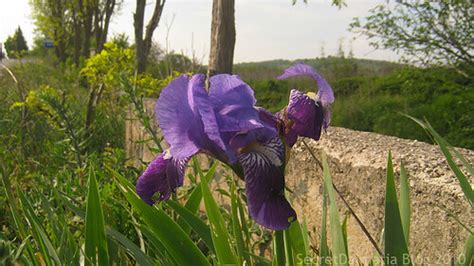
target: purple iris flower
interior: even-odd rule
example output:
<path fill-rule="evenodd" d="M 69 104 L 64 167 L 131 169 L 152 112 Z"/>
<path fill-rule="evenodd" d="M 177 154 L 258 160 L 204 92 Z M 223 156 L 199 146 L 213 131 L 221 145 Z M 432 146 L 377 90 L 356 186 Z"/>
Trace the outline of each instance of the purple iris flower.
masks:
<path fill-rule="evenodd" d="M 183 184 L 184 171 L 190 158 L 197 153 L 202 152 L 212 156 L 230 166 L 245 183 L 250 216 L 258 223 L 273 230 L 287 229 L 292 221 L 296 220 L 296 213 L 284 196 L 285 179 L 284 172 L 287 150 L 291 147 L 298 136 L 306 136 L 318 139 L 324 119 L 322 99 L 318 104 L 312 99 L 295 90 L 291 93 L 289 106 L 276 116 L 262 108 L 255 106 L 256 102 L 252 89 L 237 76 L 224 74 L 211 77 L 209 92 L 205 89 L 205 75 L 198 74 L 190 77 L 184 75 L 173 80 L 162 92 L 157 102 L 155 112 L 164 136 L 170 146 L 170 150 L 156 157 L 139 178 L 137 184 L 137 193 L 149 204 L 168 199 L 175 189 Z M 158 192 L 159 198 L 153 197 Z"/>
<path fill-rule="evenodd" d="M 313 97 L 297 90 L 291 90 L 288 106 L 277 114 L 279 118 L 284 124 L 286 144 L 291 147 L 295 144 L 298 136 L 309 137 L 319 141 L 321 131 L 321 127 L 325 129 L 329 126 L 331 117 L 330 105 L 334 102 L 335 97 L 332 89 L 326 80 L 309 65 L 299 62 L 284 71 L 285 72 L 276 79 L 285 79 L 298 76 L 306 76 L 312 78 L 317 82 L 318 88 L 317 94 Z"/>

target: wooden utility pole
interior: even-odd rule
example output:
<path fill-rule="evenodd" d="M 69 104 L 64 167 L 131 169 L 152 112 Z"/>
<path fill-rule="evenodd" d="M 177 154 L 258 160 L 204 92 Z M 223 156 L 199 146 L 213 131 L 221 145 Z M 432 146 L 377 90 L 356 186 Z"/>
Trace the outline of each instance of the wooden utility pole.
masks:
<path fill-rule="evenodd" d="M 232 74 L 233 59 L 235 43 L 236 39 L 235 20 L 234 10 L 235 2 L 234 0 L 213 0 L 211 34 L 211 45 L 208 68 L 208 76 L 210 76 L 221 73 L 225 73 Z"/>

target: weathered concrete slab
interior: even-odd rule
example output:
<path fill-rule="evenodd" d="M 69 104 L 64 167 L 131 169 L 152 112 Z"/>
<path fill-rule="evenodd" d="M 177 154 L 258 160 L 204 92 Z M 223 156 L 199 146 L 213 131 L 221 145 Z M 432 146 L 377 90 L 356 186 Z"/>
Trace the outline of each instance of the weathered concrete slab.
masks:
<path fill-rule="evenodd" d="M 322 151 L 327 154 L 334 182 L 376 240 L 381 239 L 383 230 L 386 159 L 390 149 L 394 159 L 395 171 L 399 171 L 400 160 L 404 161 L 409 176 L 412 207 L 412 217 L 410 245 L 410 252 L 418 264 L 432 265 L 437 264 L 449 264 L 451 257 L 460 254 L 468 233 L 443 209 L 453 212 L 459 219 L 472 228 L 474 224 L 474 212 L 463 195 L 458 183 L 444 159 L 438 147 L 421 142 L 396 138 L 373 133 L 355 131 L 332 126 L 319 142 L 306 140 L 319 158 Z M 305 218 L 312 233 L 312 243 L 316 246 L 319 238 L 321 215 L 322 172 L 301 141 L 294 147 L 287 169 L 286 179 L 287 185 L 294 192 L 289 195 L 300 218 Z M 155 155 L 148 147 L 151 142 L 143 143 L 149 137 L 131 113 L 126 127 L 127 155 L 136 159 L 136 163 L 153 159 Z M 368 261 L 376 252 L 351 216 L 348 229 L 350 257 L 354 258 L 358 257 L 362 261 Z M 472 163 L 474 159 L 474 151 L 463 149 L 458 150 Z M 153 114 L 154 100 L 146 100 L 148 113 Z M 341 201 L 337 201 L 341 215 L 347 212 Z M 473 177 L 469 176 L 471 183 Z"/>
<path fill-rule="evenodd" d="M 392 151 L 395 169 L 399 173 L 400 160 L 404 161 L 409 176 L 412 211 L 410 245 L 411 254 L 426 265 L 440 264 L 450 264 L 449 257 L 460 254 L 468 232 L 442 209 L 446 209 L 457 215 L 461 220 L 472 228 L 474 224 L 473 210 L 465 198 L 455 177 L 452 173 L 438 147 L 421 142 L 396 138 L 373 133 L 356 131 L 334 127 L 329 129 L 319 142 L 308 140 L 306 141 L 319 157 L 323 150 L 327 155 L 334 182 L 376 240 L 381 239 L 384 218 L 385 176 L 388 151 Z M 305 216 L 310 225 L 318 231 L 321 218 L 322 190 L 322 172 L 303 144 L 300 141 L 292 151 L 292 156 L 287 167 L 287 185 L 294 190 L 293 202 L 299 214 Z M 364 261 L 370 258 L 375 251 L 355 221 L 351 216 L 348 231 L 350 253 L 358 256 Z M 470 162 L 474 162 L 474 151 L 463 149 L 459 150 Z M 341 200 L 338 204 L 342 214 L 346 211 Z"/>

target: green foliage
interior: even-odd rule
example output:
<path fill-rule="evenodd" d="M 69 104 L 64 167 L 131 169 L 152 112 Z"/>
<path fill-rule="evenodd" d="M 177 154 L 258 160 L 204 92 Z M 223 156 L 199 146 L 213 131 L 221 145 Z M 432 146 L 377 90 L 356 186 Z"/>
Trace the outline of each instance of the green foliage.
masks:
<path fill-rule="evenodd" d="M 223 264 L 227 262 L 249 265 L 270 265 L 273 258 L 281 264 L 304 265 L 308 261 L 322 265 L 345 263 L 340 256 L 348 256 L 347 216 L 340 225 L 336 196 L 328 169 L 328 162 L 324 161 L 323 219 L 321 223 L 320 241 L 310 243 L 308 230 L 303 219 L 292 223 L 289 231 L 273 233 L 257 225 L 249 216 L 244 189 L 241 183 L 235 180 L 228 168 L 215 162 L 208 164 L 196 157 L 186 173 L 188 181 L 169 202 L 148 206 L 136 195 L 133 184 L 146 165 L 131 166 L 123 147 L 123 127 L 126 112 L 131 103 L 133 111 L 139 114 L 139 120 L 158 143 L 161 139 L 151 126 L 151 118 L 145 111 L 143 97 L 157 94 L 172 77 L 156 80 L 150 75 L 134 76 L 127 50 L 116 45 L 107 46 L 104 53 L 99 53 L 88 62 L 83 70 L 69 66 L 52 66 L 42 62 L 28 63 L 11 69 L 21 84 L 14 83 L 8 76 L 0 75 L 0 97 L 5 100 L 0 105 L 0 175 L 1 182 L 0 206 L 0 263 L 30 265 L 54 265 L 59 264 L 80 265 L 82 258 L 85 264 L 100 264 L 137 265 Z M 407 95 L 415 95 L 413 105 L 450 94 L 468 101 L 465 88 L 472 85 L 469 80 L 453 72 L 442 69 L 433 70 L 402 69 L 385 78 L 363 75 L 369 64 L 328 59 L 331 63 L 325 69 L 357 70 L 357 75 L 344 74 L 335 85 L 338 101 L 352 99 L 364 94 L 377 100 L 381 95 L 394 101 L 388 110 L 396 110 L 398 101 Z M 271 104 L 275 112 L 285 105 L 290 88 L 294 86 L 309 90 L 315 89 L 312 80 L 274 81 L 255 79 L 250 82 L 255 87 L 259 104 Z M 428 125 L 421 123 L 440 146 L 469 201 L 472 195 L 466 173 L 473 174 L 472 166 Z M 410 209 L 408 183 L 402 167 L 399 200 L 390 181 L 387 190 L 390 202 L 399 201 L 399 228 L 396 239 L 409 239 Z M 84 128 L 85 112 L 91 87 L 104 87 L 103 100 L 96 105 L 96 119 L 93 123 L 91 134 L 85 134 Z M 464 255 L 472 257 L 472 234 L 468 233 Z M 227 187 L 217 187 L 212 180 L 224 177 Z M 397 244 L 392 239 L 384 241 L 386 250 Z M 386 215 L 396 216 L 393 208 L 387 208 Z M 469 266 L 467 261 L 460 258 L 459 262 Z M 399 119 L 407 119 L 397 113 Z"/>
<path fill-rule="evenodd" d="M 118 87 L 120 83 L 119 75 L 123 72 L 133 76 L 134 70 L 134 65 L 135 59 L 133 49 L 122 48 L 112 41 L 104 45 L 104 50 L 87 60 L 85 66 L 81 71 L 82 75 L 86 78 L 89 84 L 103 84 L 109 88 Z"/>
<path fill-rule="evenodd" d="M 323 154 L 323 174 L 325 190 L 327 191 L 329 202 L 329 209 L 330 231 L 332 242 L 332 259 L 333 265 L 348 265 L 348 261 L 349 257 L 346 245 L 346 241 L 344 241 L 343 232 L 341 225 L 337 206 L 336 202 L 336 198 L 334 190 L 331 176 L 329 172 L 329 168 L 325 154 Z"/>
<path fill-rule="evenodd" d="M 394 178 L 391 153 L 389 153 L 388 157 L 386 181 L 385 208 L 384 231 L 384 263 L 387 265 L 412 265 L 408 250 L 407 239 L 405 237 L 406 233 L 404 231 L 397 195 Z"/>
<path fill-rule="evenodd" d="M 103 48 L 106 41 L 110 22 L 116 11 L 119 10 L 123 1 L 109 0 L 96 0 L 92 1 L 76 0 L 65 1 L 47 0 L 29 0 L 33 19 L 36 27 L 37 39 L 41 40 L 51 40 L 54 44 L 53 50 L 57 60 L 63 63 L 71 61 L 76 65 L 80 65 L 80 57 L 89 58 L 92 49 L 99 53 Z M 46 51 L 40 48 L 41 41 L 36 45 L 36 49 L 40 55 Z"/>
<path fill-rule="evenodd" d="M 10 58 L 20 58 L 25 55 L 28 50 L 28 48 L 27 44 L 20 27 L 18 27 L 13 36 L 9 36 L 5 42 L 4 44 L 6 52 Z"/>
<path fill-rule="evenodd" d="M 423 69 L 381 62 L 353 59 L 327 58 L 325 59 L 305 60 L 325 76 L 335 91 L 336 100 L 332 106 L 333 112 L 332 125 L 358 130 L 375 132 L 405 138 L 430 142 L 430 138 L 414 124 L 406 123 L 407 119 L 399 114 L 400 112 L 420 117 L 425 117 L 432 122 L 433 127 L 443 135 L 452 145 L 474 149 L 474 139 L 470 136 L 474 135 L 474 83 L 472 79 L 465 77 L 452 69 L 439 67 Z M 300 78 L 289 80 L 279 81 L 274 79 L 292 62 L 281 60 L 275 60 L 266 62 L 239 64 L 235 66 L 235 71 L 244 78 L 255 91 L 258 105 L 262 106 L 273 112 L 280 111 L 287 103 L 290 90 L 294 88 L 306 91 L 316 91 L 314 81 L 308 78 Z"/>
<path fill-rule="evenodd" d="M 335 82 L 335 86 L 337 100 L 333 107 L 334 116 L 332 121 L 333 125 L 365 131 L 369 131 L 406 138 L 415 139 L 430 142 L 430 138 L 414 124 L 406 123 L 407 119 L 399 114 L 404 113 L 419 117 L 423 116 L 432 122 L 435 129 L 445 136 L 447 140 L 457 146 L 474 149 L 474 141 L 471 137 L 474 133 L 474 84 L 472 80 L 464 77 L 452 70 L 441 68 L 424 69 L 412 68 L 406 68 L 397 71 L 387 76 L 374 79 L 356 80 L 358 88 L 349 95 L 342 94 L 338 97 L 337 93 L 339 84 Z"/>
<path fill-rule="evenodd" d="M 97 183 L 95 175 L 95 171 L 93 166 L 91 166 L 89 172 L 89 186 L 85 219 L 85 258 L 86 265 L 109 265 L 109 252 L 106 237 L 104 216 Z"/>
<path fill-rule="evenodd" d="M 466 63 L 472 68 L 474 64 L 473 46 L 474 40 L 474 23 L 472 18 L 473 6 L 471 1 L 429 1 L 406 0 L 397 1 L 393 4 L 388 2 L 378 5 L 370 10 L 370 15 L 362 21 L 357 17 L 351 25 L 352 30 L 368 37 L 372 46 L 376 49 L 380 48 L 393 50 L 403 53 L 406 60 L 416 62 L 423 65 L 446 64 L 456 68 L 461 64 Z M 472 76 L 472 71 L 464 73 Z"/>

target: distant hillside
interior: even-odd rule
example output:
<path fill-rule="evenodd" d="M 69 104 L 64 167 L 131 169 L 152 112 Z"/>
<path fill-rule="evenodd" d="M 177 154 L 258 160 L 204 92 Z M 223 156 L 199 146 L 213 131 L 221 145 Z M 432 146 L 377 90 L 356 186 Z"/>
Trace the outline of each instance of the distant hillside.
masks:
<path fill-rule="evenodd" d="M 326 78 L 334 91 L 336 100 L 332 106 L 333 115 L 332 120 L 332 125 L 358 130 L 375 132 L 384 134 L 430 142 L 429 138 L 421 128 L 399 113 L 404 113 L 420 118 L 426 118 L 437 131 L 453 145 L 467 148 L 474 149 L 474 81 L 465 77 L 452 69 L 442 67 L 422 68 L 384 61 L 357 59 L 347 59 L 331 57 L 320 59 L 308 59 L 291 61 L 287 60 L 276 60 L 261 62 L 236 64 L 233 71 L 242 77 L 254 90 L 258 105 L 264 107 L 273 112 L 279 111 L 288 104 L 288 96 L 291 89 L 295 88 L 305 91 L 316 91 L 315 82 L 309 78 L 296 78 L 280 81 L 274 79 L 296 61 L 302 61 L 312 66 Z"/>
<path fill-rule="evenodd" d="M 361 59 L 350 58 L 326 57 L 328 58 L 304 59 L 295 60 L 293 61 L 280 59 L 276 60 L 234 64 L 234 73 L 238 74 L 245 80 L 265 80 L 272 79 L 281 74 L 284 69 L 296 62 L 302 61 L 314 67 L 329 81 L 335 81 L 344 78 L 348 78 L 357 76 L 370 77 L 384 76 L 391 73 L 395 70 L 402 68 L 405 65 L 397 63 L 385 61 Z"/>

